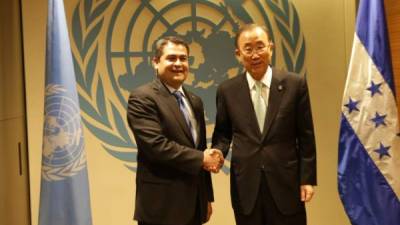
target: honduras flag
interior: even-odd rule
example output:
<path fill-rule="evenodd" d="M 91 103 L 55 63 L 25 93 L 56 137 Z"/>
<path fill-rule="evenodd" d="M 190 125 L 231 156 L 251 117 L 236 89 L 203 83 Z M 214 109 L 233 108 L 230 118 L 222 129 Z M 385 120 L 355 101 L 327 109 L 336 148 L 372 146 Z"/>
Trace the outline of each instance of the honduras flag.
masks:
<path fill-rule="evenodd" d="M 395 93 L 384 9 L 383 0 L 362 0 L 359 7 L 354 41 L 342 106 L 342 112 L 340 129 L 339 152 L 338 181 L 340 196 L 352 225 L 400 225 L 400 143 L 398 119 L 398 113 L 395 98 Z"/>
<path fill-rule="evenodd" d="M 86 164 L 86 159 L 78 98 L 77 93 L 73 63 L 64 9 L 63 0 L 48 0 L 48 11 L 47 39 L 46 60 L 46 73 L 44 122 L 40 203 L 39 216 L 39 225 L 92 225 L 88 182 L 88 178 Z"/>

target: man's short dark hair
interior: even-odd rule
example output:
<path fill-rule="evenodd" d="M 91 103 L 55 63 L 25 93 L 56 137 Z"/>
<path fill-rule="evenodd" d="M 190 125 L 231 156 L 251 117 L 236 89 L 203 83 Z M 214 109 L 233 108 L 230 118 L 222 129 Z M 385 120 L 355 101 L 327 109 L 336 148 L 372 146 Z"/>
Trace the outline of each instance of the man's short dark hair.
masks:
<path fill-rule="evenodd" d="M 250 23 L 252 24 L 246 24 L 240 27 L 235 37 L 235 44 L 236 48 L 239 48 L 238 41 L 239 38 L 242 33 L 247 31 L 252 30 L 256 28 L 261 28 L 267 35 L 269 41 L 270 39 L 270 35 L 269 31 L 265 26 L 256 24 L 254 23 Z"/>
<path fill-rule="evenodd" d="M 186 48 L 188 55 L 189 53 L 189 45 L 182 39 L 178 37 L 174 36 L 165 36 L 167 37 L 163 37 L 156 41 L 155 46 L 155 53 L 154 58 L 158 60 L 161 56 L 162 56 L 165 45 L 166 45 L 170 42 L 177 45 L 182 45 Z"/>

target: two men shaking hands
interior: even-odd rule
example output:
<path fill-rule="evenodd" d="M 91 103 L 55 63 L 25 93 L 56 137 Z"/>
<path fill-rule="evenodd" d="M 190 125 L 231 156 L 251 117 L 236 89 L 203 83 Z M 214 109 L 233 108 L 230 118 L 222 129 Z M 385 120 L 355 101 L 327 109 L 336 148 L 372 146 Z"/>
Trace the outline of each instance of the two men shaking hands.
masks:
<path fill-rule="evenodd" d="M 210 172 L 217 173 L 219 172 L 224 163 L 224 157 L 222 152 L 218 149 L 210 148 L 212 149 L 206 149 L 203 153 L 204 156 L 203 161 L 203 169 L 204 169 Z"/>

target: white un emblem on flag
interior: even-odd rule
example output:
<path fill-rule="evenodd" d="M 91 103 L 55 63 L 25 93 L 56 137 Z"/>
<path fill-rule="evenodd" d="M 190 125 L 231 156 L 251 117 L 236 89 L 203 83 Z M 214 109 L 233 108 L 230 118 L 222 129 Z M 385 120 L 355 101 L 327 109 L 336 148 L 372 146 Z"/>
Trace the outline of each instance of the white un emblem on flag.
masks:
<path fill-rule="evenodd" d="M 46 89 L 46 97 L 45 120 L 44 129 L 43 152 L 42 159 L 44 168 L 42 172 L 43 177 L 47 180 L 61 180 L 67 177 L 72 176 L 85 167 L 86 158 L 83 152 L 84 144 L 82 130 L 80 122 L 80 108 L 68 95 L 67 90 L 60 85 L 48 85 Z"/>

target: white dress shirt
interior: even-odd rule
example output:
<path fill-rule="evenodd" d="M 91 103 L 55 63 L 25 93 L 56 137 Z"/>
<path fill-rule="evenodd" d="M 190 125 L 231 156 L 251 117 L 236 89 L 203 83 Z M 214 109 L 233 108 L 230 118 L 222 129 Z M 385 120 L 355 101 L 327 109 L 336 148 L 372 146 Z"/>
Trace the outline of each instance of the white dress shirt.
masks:
<path fill-rule="evenodd" d="M 266 110 L 267 112 L 268 108 L 268 102 L 270 89 L 272 78 L 272 70 L 270 66 L 269 65 L 264 75 L 261 79 L 260 81 L 263 85 L 262 86 L 262 96 L 265 102 Z M 256 81 L 249 73 L 250 72 L 246 72 L 246 76 L 249 86 L 250 91 L 250 95 L 254 100 L 254 96 L 256 95 L 256 89 L 255 85 Z"/>

